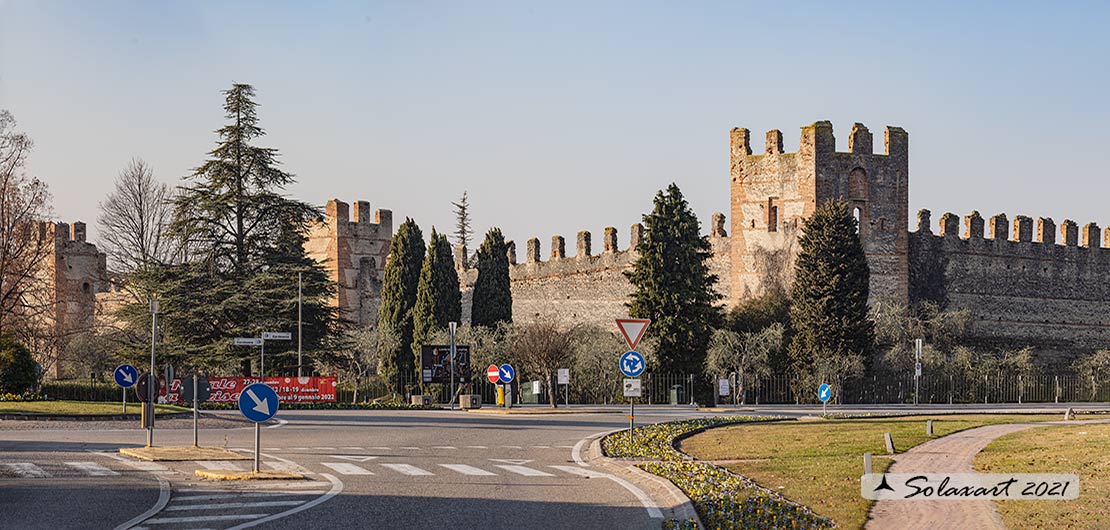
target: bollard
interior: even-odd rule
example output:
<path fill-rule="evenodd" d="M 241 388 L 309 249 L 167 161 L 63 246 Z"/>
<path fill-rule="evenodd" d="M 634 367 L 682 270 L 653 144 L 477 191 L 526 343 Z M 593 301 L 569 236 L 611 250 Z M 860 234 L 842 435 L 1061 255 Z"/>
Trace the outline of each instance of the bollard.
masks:
<path fill-rule="evenodd" d="M 926 429 L 926 435 L 931 437 L 932 435 L 933 437 L 933 420 L 927 420 Z"/>
<path fill-rule="evenodd" d="M 895 454 L 895 448 L 890 432 L 886 432 L 884 435 L 884 439 L 886 447 L 887 453 L 892 455 Z"/>
<path fill-rule="evenodd" d="M 868 452 L 863 454 L 864 464 L 864 474 L 867 475 L 872 474 L 872 453 Z"/>
<path fill-rule="evenodd" d="M 1074 412 L 1073 408 L 1069 407 L 1066 411 L 1065 413 L 1064 420 L 1066 421 L 1070 421 L 1075 418 L 1074 417 Z"/>

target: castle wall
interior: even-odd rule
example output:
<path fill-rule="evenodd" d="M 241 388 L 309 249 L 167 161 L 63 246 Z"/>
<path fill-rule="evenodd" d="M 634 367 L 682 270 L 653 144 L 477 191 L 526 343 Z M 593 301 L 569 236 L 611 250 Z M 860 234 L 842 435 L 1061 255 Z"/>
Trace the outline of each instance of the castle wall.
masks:
<path fill-rule="evenodd" d="M 106 263 L 106 255 L 86 240 L 86 225 L 82 222 L 76 222 L 71 225 L 64 223 L 44 223 L 40 226 L 54 242 L 46 262 L 51 265 L 44 273 L 50 287 L 47 293 L 52 310 L 41 316 L 54 331 L 54 336 L 62 339 L 58 346 L 57 359 L 53 367 L 54 378 L 65 378 L 74 375 L 69 372 L 73 360 L 68 356 L 81 354 L 65 349 L 65 342 L 75 336 L 92 330 L 96 313 L 97 294 L 111 290 Z"/>
<path fill-rule="evenodd" d="M 987 224 L 977 212 L 965 217 L 961 235 L 959 218 L 952 214 L 941 216 L 937 235 L 930 229 L 930 213 L 924 209 L 919 215 L 918 230 L 910 234 L 910 292 L 913 301 L 934 300 L 952 310 L 968 310 L 972 315 L 970 338 L 985 344 L 1016 347 L 1031 346 L 1048 355 L 1044 360 L 1063 364 L 1079 353 L 1093 349 L 1110 347 L 1110 315 L 1106 312 L 1110 298 L 1110 249 L 1102 247 L 1097 226 L 1089 223 L 1082 230 L 1072 221 L 1062 222 L 1058 239 L 1051 218 L 1039 218 L 1036 231 L 1032 218 L 1017 216 L 1011 237 L 1009 222 L 1005 215 L 993 216 Z"/>
<path fill-rule="evenodd" d="M 372 215 L 367 201 L 355 201 L 352 213 L 348 204 L 337 199 L 333 199 L 327 202 L 325 219 L 311 227 L 305 246 L 306 254 L 325 265 L 332 280 L 337 283 L 337 291 L 332 300 L 332 306 L 340 308 L 340 317 L 360 326 L 376 324 L 380 300 L 381 284 L 392 235 L 392 212 L 388 210 L 375 210 Z"/>

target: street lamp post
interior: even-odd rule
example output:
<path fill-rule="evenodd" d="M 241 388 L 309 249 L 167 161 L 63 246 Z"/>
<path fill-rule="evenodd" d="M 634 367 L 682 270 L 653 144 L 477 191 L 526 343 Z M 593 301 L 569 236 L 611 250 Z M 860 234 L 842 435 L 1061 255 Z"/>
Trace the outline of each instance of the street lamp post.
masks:
<path fill-rule="evenodd" d="M 152 316 L 151 349 L 151 353 L 150 370 L 148 382 L 148 395 L 149 417 L 147 437 L 147 447 L 153 447 L 153 442 L 155 399 L 157 392 L 157 379 L 155 375 L 155 359 L 157 327 L 157 316 L 159 308 L 159 304 L 157 300 L 152 299 L 150 303 L 150 311 Z"/>
<path fill-rule="evenodd" d="M 456 332 L 457 322 L 449 322 L 450 347 L 451 369 L 450 367 L 451 375 L 451 410 L 454 410 L 455 406 L 454 399 L 455 401 L 456 357 Z"/>

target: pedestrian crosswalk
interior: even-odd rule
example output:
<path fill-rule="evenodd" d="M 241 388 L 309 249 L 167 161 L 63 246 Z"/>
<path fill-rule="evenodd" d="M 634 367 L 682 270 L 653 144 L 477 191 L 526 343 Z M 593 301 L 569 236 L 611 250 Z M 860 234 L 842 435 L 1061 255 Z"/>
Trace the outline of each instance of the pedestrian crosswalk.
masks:
<path fill-rule="evenodd" d="M 79 461 L 77 462 L 48 463 L 13 462 L 0 463 L 0 477 L 29 478 L 72 477 L 77 476 L 98 477 L 117 476 L 121 473 L 96 462 L 88 461 Z"/>

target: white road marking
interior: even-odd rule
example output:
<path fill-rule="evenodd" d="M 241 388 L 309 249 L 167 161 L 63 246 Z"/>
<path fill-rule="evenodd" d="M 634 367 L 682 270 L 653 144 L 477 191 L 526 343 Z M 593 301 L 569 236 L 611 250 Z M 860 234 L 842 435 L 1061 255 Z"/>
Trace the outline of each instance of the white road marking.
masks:
<path fill-rule="evenodd" d="M 46 478 L 52 476 L 37 465 L 30 463 L 7 463 L 9 464 L 2 464 L 13 473 L 22 478 Z"/>
<path fill-rule="evenodd" d="M 310 489 L 324 487 L 331 485 L 327 482 L 314 481 L 312 482 L 293 482 L 283 483 L 275 482 L 254 484 L 250 486 L 253 489 L 262 489 L 266 490 L 283 489 Z"/>
<path fill-rule="evenodd" d="M 91 476 L 114 476 L 119 475 L 119 473 L 97 463 L 93 462 L 66 462 L 65 464 L 81 471 Z"/>
<path fill-rule="evenodd" d="M 330 455 L 331 458 L 350 460 L 358 462 L 366 462 L 378 458 L 378 456 L 366 456 L 344 455 Z"/>
<path fill-rule="evenodd" d="M 505 446 L 500 446 L 501 448 L 514 449 L 522 449 L 522 447 L 521 446 L 507 445 L 503 445 Z"/>
<path fill-rule="evenodd" d="M 518 465 L 496 465 L 496 467 L 524 476 L 539 477 L 550 477 L 554 475 L 538 470 Z"/>
<path fill-rule="evenodd" d="M 326 450 L 333 451 L 337 449 L 334 447 L 316 447 L 312 449 L 319 450 Z"/>
<path fill-rule="evenodd" d="M 165 511 L 213 510 L 247 508 L 275 507 L 284 506 L 296 506 L 306 503 L 302 500 L 293 500 L 291 501 L 266 501 L 244 502 L 222 503 L 196 504 L 172 505 L 165 508 Z"/>
<path fill-rule="evenodd" d="M 162 517 L 150 519 L 144 522 L 144 524 L 170 524 L 217 521 L 230 521 L 241 520 L 258 519 L 266 516 L 266 514 L 235 514 L 233 515 L 215 515 L 201 516 L 179 517 Z"/>
<path fill-rule="evenodd" d="M 235 462 L 229 461 L 198 461 L 195 463 L 208 470 L 243 470 Z"/>
<path fill-rule="evenodd" d="M 476 476 L 496 476 L 496 474 L 482 469 L 467 465 L 461 464 L 439 464 L 440 466 L 465 475 Z"/>
<path fill-rule="evenodd" d="M 340 449 L 348 450 L 352 450 L 361 451 L 365 450 L 364 448 L 360 447 L 355 447 L 351 446 L 353 447 L 343 447 Z"/>
<path fill-rule="evenodd" d="M 623 487 L 639 499 L 642 505 L 648 513 L 649 517 L 654 518 L 662 519 L 663 515 L 661 511 L 652 499 L 641 489 L 624 479 L 611 475 L 607 475 L 607 477 Z M 576 443 L 572 451 L 573 460 L 580 466 L 590 466 L 581 457 L 582 449 L 596 438 L 613 433 L 619 430 L 611 430 L 594 434 L 582 439 Z"/>
<path fill-rule="evenodd" d="M 575 466 L 559 466 L 553 465 L 547 467 L 588 478 L 610 478 L 607 474 Z"/>
<path fill-rule="evenodd" d="M 537 446 L 532 446 L 533 448 L 540 449 L 551 449 L 551 447 L 550 446 L 536 445 Z"/>
<path fill-rule="evenodd" d="M 171 487 L 169 482 L 158 473 L 151 473 L 159 482 L 159 498 L 153 506 L 141 514 L 117 526 L 112 530 L 128 530 L 145 521 L 160 512 L 166 506 L 169 501 L 171 493 Z M 132 466 L 134 463 L 120 456 L 99 452 L 95 452 L 95 454 L 115 459 L 122 462 L 126 465 Z"/>
<path fill-rule="evenodd" d="M 417 467 L 407 464 L 380 464 L 383 466 L 406 475 L 413 476 L 428 476 L 433 475 L 433 473 Z"/>
<path fill-rule="evenodd" d="M 554 446 L 554 447 L 564 449 L 573 449 L 574 447 L 575 446 L 562 445 Z"/>
<path fill-rule="evenodd" d="M 306 510 L 329 500 L 343 491 L 343 483 L 333 476 L 328 474 L 321 474 L 332 486 L 330 490 L 324 495 L 306 503 L 271 516 L 256 520 L 242 523 L 225 530 L 241 530 L 278 519 Z"/>
<path fill-rule="evenodd" d="M 475 446 L 467 446 L 467 448 L 472 449 L 488 449 L 488 447 L 486 446 L 482 446 L 479 445 Z"/>
<path fill-rule="evenodd" d="M 366 469 L 354 464 L 344 463 L 332 463 L 324 462 L 320 464 L 344 475 L 372 475 L 375 474 Z"/>
<path fill-rule="evenodd" d="M 432 449 L 453 450 L 457 449 L 457 447 L 451 446 L 433 446 Z"/>
<path fill-rule="evenodd" d="M 302 447 L 293 447 L 295 448 L 291 448 L 291 450 L 296 451 L 306 451 L 310 450 L 310 448 Z"/>
<path fill-rule="evenodd" d="M 403 447 L 399 447 L 399 449 L 406 450 L 418 450 L 421 448 L 417 447 L 410 446 L 407 446 Z"/>
<path fill-rule="evenodd" d="M 275 417 L 276 424 L 266 426 L 265 428 L 271 429 L 283 426 L 289 423 L 288 420 L 280 419 L 276 419 Z"/>
<path fill-rule="evenodd" d="M 178 496 L 173 499 L 176 501 L 197 501 L 214 500 L 238 498 L 271 498 L 304 495 L 322 495 L 325 491 L 315 490 L 309 491 L 269 492 L 231 493 L 220 493 L 196 495 Z"/>
<path fill-rule="evenodd" d="M 303 474 L 311 474 L 314 473 L 301 466 L 293 462 L 281 461 L 268 461 L 264 463 L 272 469 L 283 471 L 288 471 Z"/>
<path fill-rule="evenodd" d="M 157 463 L 148 461 L 138 461 L 130 462 L 129 460 L 129 465 L 140 470 L 150 472 L 167 472 L 171 471 L 167 467 Z"/>
<path fill-rule="evenodd" d="M 388 451 L 392 449 L 388 447 L 378 446 L 374 446 L 376 447 L 371 447 L 370 449 L 375 450 Z"/>

